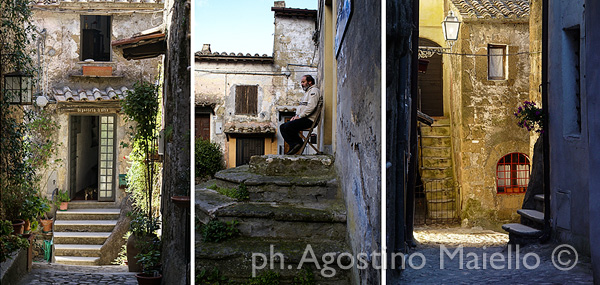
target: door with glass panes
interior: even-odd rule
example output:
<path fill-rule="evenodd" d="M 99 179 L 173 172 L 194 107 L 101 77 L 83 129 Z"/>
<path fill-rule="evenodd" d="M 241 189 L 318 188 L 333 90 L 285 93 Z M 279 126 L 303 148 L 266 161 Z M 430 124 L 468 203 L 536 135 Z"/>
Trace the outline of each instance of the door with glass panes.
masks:
<path fill-rule="evenodd" d="M 69 156 L 69 180 L 70 194 L 71 198 L 76 200 L 83 199 L 87 200 L 89 199 L 101 201 L 115 201 L 116 165 L 115 155 L 116 151 L 116 115 L 85 116 L 73 115 L 70 118 L 70 128 L 69 141 L 70 147 Z"/>

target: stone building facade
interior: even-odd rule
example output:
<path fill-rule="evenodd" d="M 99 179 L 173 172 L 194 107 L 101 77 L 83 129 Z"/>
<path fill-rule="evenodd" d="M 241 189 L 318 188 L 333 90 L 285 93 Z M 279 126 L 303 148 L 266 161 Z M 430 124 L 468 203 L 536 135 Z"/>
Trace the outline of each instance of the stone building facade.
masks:
<path fill-rule="evenodd" d="M 164 2 L 156 1 L 67 1 L 55 0 L 34 2 L 32 7 L 33 15 L 31 21 L 36 27 L 37 41 L 31 44 L 37 52 L 34 60 L 41 71 L 37 83 L 38 101 L 60 127 L 55 135 L 59 145 L 55 156 L 50 160 L 59 162 L 43 175 L 41 183 L 48 196 L 53 197 L 55 189 L 69 191 L 71 211 L 57 213 L 54 225 L 54 261 L 67 264 L 95 265 L 110 264 L 117 256 L 124 241 L 122 237 L 129 227 L 127 212 L 130 208 L 126 200 L 124 177 L 129 167 L 127 157 L 132 149 L 120 145 L 129 140 L 128 131 L 132 123 L 126 122 L 120 106 L 122 100 L 137 81 L 157 82 L 162 58 L 158 57 L 134 61 L 127 60 L 120 49 L 113 48 L 114 41 L 142 33 L 163 23 Z M 82 235 L 76 232 L 89 232 Z"/>
<path fill-rule="evenodd" d="M 303 94 L 300 84 L 301 79 L 306 73 L 316 77 L 316 66 L 319 60 L 313 38 L 317 11 L 304 9 L 286 8 L 284 1 L 277 1 L 272 9 L 275 13 L 273 55 L 241 54 L 212 51 L 209 44 L 205 44 L 202 50 L 195 53 L 195 72 L 196 138 L 203 137 L 219 144 L 223 150 L 227 168 L 247 164 L 251 155 L 282 154 L 286 152 L 287 146 L 279 133 L 279 126 L 293 115 L 296 107 Z M 317 139 L 322 141 L 323 132 L 317 131 Z M 313 153 L 307 148 L 304 153 Z"/>

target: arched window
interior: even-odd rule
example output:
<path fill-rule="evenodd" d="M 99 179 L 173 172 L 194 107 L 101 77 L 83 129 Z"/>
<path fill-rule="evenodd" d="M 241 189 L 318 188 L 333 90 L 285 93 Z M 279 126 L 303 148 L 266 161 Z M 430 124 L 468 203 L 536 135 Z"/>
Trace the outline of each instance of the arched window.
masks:
<path fill-rule="evenodd" d="M 500 159 L 497 165 L 497 193 L 504 193 L 508 194 L 517 193 L 522 193 L 526 192 L 530 174 L 530 163 L 528 158 L 525 154 L 519 153 L 512 153 L 507 155 L 506 155 Z"/>

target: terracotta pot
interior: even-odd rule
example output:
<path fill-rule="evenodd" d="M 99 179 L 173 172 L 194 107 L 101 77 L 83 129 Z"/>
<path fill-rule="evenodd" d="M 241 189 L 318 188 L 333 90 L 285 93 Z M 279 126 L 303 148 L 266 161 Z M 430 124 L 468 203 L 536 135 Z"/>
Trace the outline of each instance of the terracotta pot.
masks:
<path fill-rule="evenodd" d="M 138 284 L 143 285 L 152 285 L 156 284 L 157 285 L 161 284 L 162 275 L 160 274 L 159 273 L 156 277 L 148 275 L 148 274 L 139 273 L 135 275 L 138 281 Z"/>
<path fill-rule="evenodd" d="M 49 219 L 50 220 L 43 220 L 43 218 L 40 222 L 43 228 L 42 227 L 42 232 L 45 233 L 53 232 L 52 231 L 53 220 Z"/>
<path fill-rule="evenodd" d="M 68 202 L 61 202 L 60 205 L 59 210 L 62 211 L 66 211 L 68 208 Z"/>
<path fill-rule="evenodd" d="M 13 221 L 13 234 L 22 234 L 24 233 L 24 229 L 25 221 L 21 219 L 18 219 Z"/>
<path fill-rule="evenodd" d="M 24 232 L 30 232 L 31 230 L 31 222 L 29 220 L 25 220 L 24 228 Z"/>

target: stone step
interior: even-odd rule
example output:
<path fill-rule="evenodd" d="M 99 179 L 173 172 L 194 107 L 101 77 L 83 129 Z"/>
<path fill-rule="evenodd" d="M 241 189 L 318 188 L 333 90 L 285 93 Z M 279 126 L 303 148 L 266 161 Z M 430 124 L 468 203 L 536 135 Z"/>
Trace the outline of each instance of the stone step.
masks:
<path fill-rule="evenodd" d="M 446 157 L 422 157 L 422 167 L 432 167 L 436 168 L 445 167 L 450 167 L 452 166 L 452 162 L 450 158 Z"/>
<path fill-rule="evenodd" d="M 100 257 L 93 257 L 71 256 L 56 256 L 55 258 L 55 262 L 60 264 L 73 265 L 93 266 L 98 264 Z"/>
<path fill-rule="evenodd" d="M 113 209 L 120 208 L 119 205 L 115 202 L 99 202 L 96 200 L 73 200 L 69 202 L 68 207 L 69 210 L 74 209 L 104 209 L 102 208 Z"/>
<path fill-rule="evenodd" d="M 197 274 L 204 270 L 208 273 L 217 270 L 233 284 L 245 284 L 253 274 L 252 269 L 256 268 L 257 275 L 267 271 L 275 271 L 281 275 L 282 284 L 290 284 L 294 277 L 301 273 L 303 269 L 311 270 L 317 284 L 350 284 L 351 269 L 345 270 L 338 267 L 337 263 L 338 257 L 341 253 L 351 253 L 350 249 L 344 242 L 334 241 L 324 241 L 310 240 L 306 241 L 253 238 L 238 238 L 218 243 L 212 243 L 197 241 L 195 248 L 195 261 Z M 336 274 L 330 277 L 323 277 L 320 270 L 314 267 L 314 262 L 304 262 L 301 268 L 298 268 L 304 255 L 306 257 L 305 261 L 312 257 L 313 252 L 322 269 L 324 256 L 326 254 L 336 261 L 327 266 L 334 269 Z M 343 267 L 350 264 L 351 259 L 346 254 L 340 258 Z M 264 268 L 260 268 L 264 263 Z"/>
<path fill-rule="evenodd" d="M 92 257 L 100 257 L 102 245 L 78 244 L 55 244 L 55 256 L 69 256 Z"/>
<path fill-rule="evenodd" d="M 438 179 L 451 178 L 453 175 L 452 168 L 450 167 L 421 167 L 421 177 L 424 179 Z"/>
<path fill-rule="evenodd" d="M 331 201 L 339 199 L 339 191 L 335 177 L 327 176 L 320 179 L 300 179 L 280 176 L 278 177 L 268 177 L 264 179 L 262 183 L 253 180 L 259 177 L 253 177 L 243 181 L 249 193 L 249 201 L 260 202 L 268 202 L 291 203 L 304 205 L 317 204 L 324 201 Z M 231 182 L 232 179 L 223 180 L 219 179 L 214 179 L 200 185 L 196 188 L 206 188 L 217 191 L 215 187 L 235 189 L 239 187 L 242 182 Z M 226 177 L 223 173 L 220 177 Z"/>
<path fill-rule="evenodd" d="M 117 220 L 56 220 L 54 223 L 54 230 L 61 232 L 65 231 L 78 232 L 111 232 L 117 223 Z"/>
<path fill-rule="evenodd" d="M 436 125 L 428 126 L 422 125 L 421 128 L 421 134 L 424 136 L 428 136 L 432 135 L 437 136 L 450 136 L 450 126 L 448 125 Z"/>
<path fill-rule="evenodd" d="M 541 225 L 545 224 L 544 223 L 544 213 L 541 212 L 536 210 L 522 209 L 520 209 L 516 211 L 518 214 L 527 219 L 535 222 Z"/>
<path fill-rule="evenodd" d="M 536 210 L 541 212 L 545 212 L 544 199 L 544 194 L 536 194 L 538 195 L 534 195 L 535 208 Z"/>
<path fill-rule="evenodd" d="M 120 209 L 115 209 L 93 208 L 89 208 L 87 209 L 69 209 L 66 211 L 57 211 L 56 216 L 56 220 L 117 220 L 120 215 Z"/>
<path fill-rule="evenodd" d="M 98 245 L 102 245 L 111 234 L 111 232 L 54 232 L 54 240 L 55 244 L 83 244 Z"/>
<path fill-rule="evenodd" d="M 425 146 L 446 147 L 450 147 L 451 145 L 451 138 L 448 136 L 423 136 L 421 137 L 422 145 Z"/>
<path fill-rule="evenodd" d="M 214 219 L 226 222 L 236 221 L 239 222 L 238 227 L 242 236 L 247 237 L 280 238 L 307 238 L 337 240 L 344 240 L 346 233 L 346 216 L 344 211 L 331 209 L 325 210 L 307 208 L 289 204 L 285 205 L 280 204 L 276 205 L 268 203 L 237 203 L 232 205 L 218 209 L 213 214 Z"/>
<path fill-rule="evenodd" d="M 537 229 L 524 225 L 516 223 L 509 224 L 504 224 L 501 228 L 509 233 L 509 244 L 518 244 L 523 245 L 532 243 L 536 243 L 541 236 L 543 232 L 541 230 Z"/>
<path fill-rule="evenodd" d="M 304 176 L 308 177 L 313 176 L 320 176 L 327 173 L 332 173 L 334 170 L 334 160 L 333 156 L 327 155 L 263 155 L 261 156 L 252 156 L 249 163 L 249 167 L 253 173 L 261 174 L 271 176 Z"/>
<path fill-rule="evenodd" d="M 449 127 L 450 123 L 450 118 L 448 117 L 434 117 L 434 121 L 433 126 L 448 125 Z"/>
<path fill-rule="evenodd" d="M 434 146 L 428 146 L 424 145 L 421 149 L 421 155 L 424 157 L 439 157 L 450 158 L 451 156 L 451 147 L 448 146 L 444 147 Z"/>

